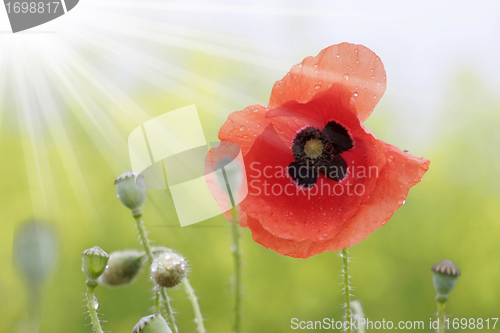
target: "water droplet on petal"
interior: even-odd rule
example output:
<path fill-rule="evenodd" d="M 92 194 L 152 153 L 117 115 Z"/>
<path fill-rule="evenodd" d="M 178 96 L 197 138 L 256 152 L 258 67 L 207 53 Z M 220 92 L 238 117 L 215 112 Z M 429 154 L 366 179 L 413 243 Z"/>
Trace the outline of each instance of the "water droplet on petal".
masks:
<path fill-rule="evenodd" d="M 357 97 L 358 95 L 358 93 L 356 92 L 354 92 L 354 96 Z"/>
<path fill-rule="evenodd" d="M 349 80 L 350 76 L 349 74 L 344 74 L 343 76 L 345 80 Z"/>
<path fill-rule="evenodd" d="M 340 58 L 340 54 L 336 54 L 338 55 L 335 57 Z"/>
<path fill-rule="evenodd" d="M 378 97 L 375 95 L 372 97 L 375 99 Z"/>
<path fill-rule="evenodd" d="M 316 85 L 315 88 L 317 90 L 321 88 L 321 86 L 320 85 Z"/>
<path fill-rule="evenodd" d="M 239 129 L 240 133 L 241 132 L 245 129 L 244 126 L 241 126 Z"/>
<path fill-rule="evenodd" d="M 392 155 L 388 157 L 387 160 L 388 162 L 392 163 L 394 159 Z"/>

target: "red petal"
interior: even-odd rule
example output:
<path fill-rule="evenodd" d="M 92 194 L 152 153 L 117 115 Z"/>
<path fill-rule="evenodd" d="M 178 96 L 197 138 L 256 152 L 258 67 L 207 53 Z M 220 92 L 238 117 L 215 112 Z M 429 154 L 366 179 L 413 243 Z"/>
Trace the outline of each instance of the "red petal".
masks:
<path fill-rule="evenodd" d="M 270 119 L 266 119 L 265 115 L 268 107 L 259 105 L 254 105 L 248 107 L 241 111 L 231 113 L 228 118 L 228 120 L 222 125 L 218 136 L 221 141 L 236 143 L 241 149 L 243 156 L 246 154 L 253 144 L 256 138 L 267 126 L 270 122 Z"/>
<path fill-rule="evenodd" d="M 294 136 L 302 129 L 309 126 L 322 130 L 328 122 L 333 120 L 342 125 L 348 130 L 356 128 L 361 129 L 359 120 L 356 116 L 356 103 L 351 99 L 351 94 L 345 87 L 340 84 L 334 84 L 327 90 L 315 95 L 308 103 L 303 104 L 293 101 L 287 103 L 275 109 L 269 110 L 266 114 L 266 118 L 272 118 L 272 123 L 281 139 L 288 147 L 292 148 Z"/>
<path fill-rule="evenodd" d="M 384 225 L 393 214 L 404 202 L 410 188 L 420 182 L 422 177 L 428 169 L 430 161 L 413 156 L 387 143 L 380 141 L 384 148 L 387 161 L 381 173 L 375 189 L 367 202 L 361 205 L 355 216 L 345 223 L 335 237 L 325 241 L 314 242 L 310 240 L 300 241 L 292 240 L 274 236 L 261 225 L 258 220 L 250 217 L 246 220 L 251 231 L 253 239 L 265 247 L 270 248 L 281 254 L 299 258 L 306 258 L 327 251 L 336 251 L 356 244 L 368 236 L 376 229 Z"/>
<path fill-rule="evenodd" d="M 294 65 L 282 80 L 276 82 L 272 91 L 269 104 L 270 109 L 276 108 L 290 101 L 295 101 L 301 103 L 307 103 L 317 94 L 329 89 L 332 84 L 339 83 L 346 87 L 351 93 L 356 102 L 359 119 L 365 122 L 384 93 L 386 88 L 386 75 L 384 67 L 380 59 L 374 52 L 362 45 L 343 43 L 334 45 L 323 50 L 315 57 L 306 57 L 301 64 Z"/>

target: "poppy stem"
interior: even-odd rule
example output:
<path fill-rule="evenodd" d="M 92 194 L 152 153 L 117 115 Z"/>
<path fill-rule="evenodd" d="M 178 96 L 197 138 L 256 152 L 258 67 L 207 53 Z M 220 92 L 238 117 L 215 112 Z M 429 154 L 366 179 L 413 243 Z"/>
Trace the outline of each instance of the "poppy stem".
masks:
<path fill-rule="evenodd" d="M 204 327 L 202 314 L 193 288 L 192 287 L 187 277 L 186 276 L 183 280 L 184 287 L 192 306 L 195 316 L 195 322 L 197 325 L 197 332 L 200 333 L 206 333 L 206 331 Z"/>
<path fill-rule="evenodd" d="M 345 297 L 345 319 L 348 323 L 346 330 L 347 333 L 352 333 L 351 326 L 351 321 L 353 316 L 351 306 L 351 296 L 350 292 L 351 288 L 349 278 L 350 278 L 349 273 L 349 260 L 348 253 L 347 249 L 342 249 L 340 255 L 343 259 L 342 273 L 343 279 L 343 286 Z"/>
<path fill-rule="evenodd" d="M 167 294 L 166 289 L 167 288 L 159 287 L 160 288 L 161 298 L 162 298 L 164 302 L 164 306 L 167 313 L 167 315 L 170 319 L 173 326 L 173 332 L 178 333 L 178 328 L 175 322 L 175 317 L 174 317 L 172 308 L 170 304 L 170 300 Z"/>
<path fill-rule="evenodd" d="M 148 238 L 146 229 L 142 217 L 142 213 L 138 214 L 134 214 L 134 218 L 136 222 L 136 226 L 140 237 L 141 243 L 144 247 L 150 266 L 153 262 L 153 257 L 149 239 Z M 170 321 L 173 327 L 174 332 L 178 333 L 178 329 L 176 325 L 175 320 L 168 296 L 164 288 L 158 287 L 160 290 L 161 297 L 163 300 L 166 312 L 168 318 L 165 318 L 166 322 Z"/>
<path fill-rule="evenodd" d="M 444 309 L 445 305 L 444 302 L 439 302 L 439 301 L 437 302 L 438 310 L 437 314 L 438 320 L 438 325 L 439 323 L 438 329 L 438 333 L 443 333 L 445 332 L 444 317 Z"/>
<path fill-rule="evenodd" d="M 237 333 L 241 333 L 241 297 L 242 293 L 241 276 L 241 264 L 240 241 L 240 230 L 238 225 L 236 208 L 233 205 L 232 212 L 232 216 L 233 220 L 232 227 L 233 244 L 231 245 L 231 249 L 233 254 L 234 266 L 234 297 L 235 295 L 234 304 L 234 325 L 233 332 Z"/>
<path fill-rule="evenodd" d="M 87 286 L 87 305 L 91 322 L 95 332 L 98 333 L 103 333 L 103 332 L 97 312 L 98 304 L 95 297 L 94 291 L 94 287 Z"/>
<path fill-rule="evenodd" d="M 156 285 L 154 289 L 155 297 L 155 313 L 161 313 L 160 301 L 161 297 L 159 288 Z"/>
<path fill-rule="evenodd" d="M 233 333 L 242 333 L 241 319 L 242 313 L 241 308 L 242 298 L 241 269 L 240 235 L 240 229 L 238 225 L 238 219 L 236 206 L 229 183 L 225 169 L 221 168 L 224 179 L 232 207 L 231 211 L 232 215 L 232 239 L 231 250 L 233 254 L 234 270 L 234 285 L 233 289 L 234 295 L 234 314 Z"/>

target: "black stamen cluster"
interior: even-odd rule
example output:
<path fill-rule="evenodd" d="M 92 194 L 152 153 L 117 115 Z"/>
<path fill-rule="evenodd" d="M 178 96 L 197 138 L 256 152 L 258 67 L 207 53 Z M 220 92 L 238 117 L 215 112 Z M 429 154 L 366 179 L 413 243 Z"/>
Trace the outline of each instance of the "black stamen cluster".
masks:
<path fill-rule="evenodd" d="M 307 127 L 297 134 L 293 142 L 292 150 L 294 161 L 288 167 L 288 172 L 292 179 L 300 186 L 311 187 L 316 183 L 320 173 L 333 180 L 338 182 L 347 176 L 347 165 L 340 155 L 343 152 L 347 151 L 353 147 L 353 141 L 348 132 L 342 125 L 332 121 L 327 124 L 322 131 L 313 127 Z M 323 145 L 323 150 L 320 156 L 316 158 L 311 158 L 305 153 L 305 144 L 312 139 L 316 139 L 321 141 Z"/>

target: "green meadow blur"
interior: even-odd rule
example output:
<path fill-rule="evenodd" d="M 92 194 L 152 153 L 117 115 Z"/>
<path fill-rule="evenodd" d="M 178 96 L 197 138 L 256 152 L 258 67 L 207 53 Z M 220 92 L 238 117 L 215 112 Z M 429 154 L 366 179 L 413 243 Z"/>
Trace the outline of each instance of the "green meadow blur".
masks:
<path fill-rule="evenodd" d="M 350 249 L 353 293 L 370 320 L 414 321 L 423 319 L 429 332 L 428 323 L 436 311 L 435 294 L 432 284 L 431 265 L 450 258 L 463 272 L 450 296 L 446 311 L 453 318 L 485 318 L 500 317 L 500 266 L 497 261 L 500 250 L 500 184 L 497 179 L 500 168 L 500 101 L 488 92 L 482 81 L 465 69 L 449 79 L 449 87 L 435 125 L 437 133 L 430 145 L 421 146 L 416 142 L 409 152 L 432 160 L 430 170 L 419 184 L 411 190 L 406 202 L 386 225 Z M 90 332 L 84 308 L 85 277 L 81 269 L 81 252 L 96 245 L 109 252 L 122 249 L 140 249 L 132 216 L 116 197 L 114 179 L 128 169 L 127 136 L 139 123 L 131 121 L 110 105 L 109 113 L 118 123 L 113 150 L 105 140 L 106 135 L 93 127 L 76 104 L 67 103 L 62 123 L 65 136 L 46 118 L 34 138 L 21 128 L 19 116 L 6 105 L 0 131 L 0 156 L 2 228 L 0 235 L 0 326 L 2 332 L 18 332 L 29 318 L 30 298 L 19 268 L 12 256 L 13 236 L 23 222 L 35 218 L 45 221 L 57 231 L 59 252 L 55 268 L 44 283 L 39 306 L 42 315 L 40 333 Z M 284 257 L 252 241 L 250 230 L 243 231 L 244 332 L 295 332 L 290 327 L 292 317 L 304 320 L 340 319 L 342 315 L 341 258 L 335 253 L 324 253 L 305 260 Z M 154 244 L 168 246 L 183 254 L 191 265 L 190 281 L 197 293 L 208 332 L 229 332 L 232 306 L 231 289 L 232 260 L 230 250 L 230 230 L 227 221 L 222 215 L 192 226 L 180 228 L 169 190 L 150 190 L 144 209 L 144 218 Z M 216 141 L 218 129 L 229 112 L 243 109 L 249 103 L 229 101 L 216 88 L 206 87 L 194 98 L 183 98 L 181 92 L 137 89 L 131 97 L 153 117 L 186 105 L 197 104 L 207 141 Z M 106 331 L 129 333 L 140 318 L 152 313 L 152 286 L 144 270 L 136 282 L 129 287 L 112 289 L 99 286 L 96 290 Z M 280 78 L 264 73 L 252 82 L 242 83 L 244 77 L 255 77 L 250 66 L 207 56 L 192 57 L 185 60 L 193 71 L 239 91 L 244 90 L 262 104 L 267 102 L 273 82 Z M 397 133 L 411 124 L 394 121 L 400 111 L 392 107 L 390 96 L 385 96 L 366 124 L 379 138 L 406 150 Z M 195 332 L 193 314 L 183 288 L 170 291 L 181 332 Z M 224 106 L 223 110 L 215 110 L 207 101 Z"/>

